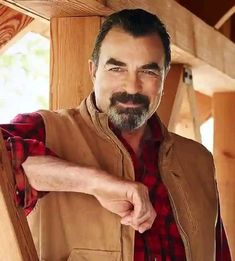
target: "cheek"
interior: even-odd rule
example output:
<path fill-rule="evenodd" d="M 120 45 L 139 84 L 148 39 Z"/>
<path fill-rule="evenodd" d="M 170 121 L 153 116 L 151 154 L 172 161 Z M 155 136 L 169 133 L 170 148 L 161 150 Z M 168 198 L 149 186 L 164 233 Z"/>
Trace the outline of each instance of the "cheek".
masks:
<path fill-rule="evenodd" d="M 160 95 L 161 97 L 162 89 L 162 85 L 160 80 L 151 80 L 153 81 L 149 81 L 149 83 L 145 85 L 145 93 L 150 99 L 150 101 L 154 101 L 159 98 Z"/>
<path fill-rule="evenodd" d="M 124 78 L 119 75 L 112 73 L 104 72 L 101 77 L 100 76 L 98 80 L 99 86 L 100 86 L 104 95 L 108 94 L 111 96 L 113 93 L 121 91 L 123 85 L 124 79 Z"/>
<path fill-rule="evenodd" d="M 98 73 L 94 83 L 94 88 L 96 99 L 96 101 L 98 108 L 104 112 L 106 112 L 109 107 L 110 103 L 110 98 L 113 94 L 113 93 L 117 92 L 121 90 L 120 86 L 122 86 L 121 82 L 114 77 L 109 74 L 104 73 L 100 74 L 102 73 L 99 74 Z"/>

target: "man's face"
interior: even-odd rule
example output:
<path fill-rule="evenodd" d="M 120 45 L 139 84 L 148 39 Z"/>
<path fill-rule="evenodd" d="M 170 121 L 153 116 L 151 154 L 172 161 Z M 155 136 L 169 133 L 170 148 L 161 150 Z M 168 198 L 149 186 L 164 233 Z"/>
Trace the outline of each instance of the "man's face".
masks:
<path fill-rule="evenodd" d="M 122 131 L 131 131 L 136 129 L 143 125 L 146 121 L 156 110 L 159 104 L 162 95 L 163 81 L 165 76 L 164 63 L 164 49 L 160 37 L 156 34 L 135 38 L 121 29 L 117 28 L 112 28 L 108 33 L 103 41 L 100 52 L 99 62 L 97 68 L 93 62 L 90 62 L 90 70 L 92 77 L 94 88 L 96 103 L 97 108 L 108 115 L 109 119 L 114 125 L 114 126 Z"/>

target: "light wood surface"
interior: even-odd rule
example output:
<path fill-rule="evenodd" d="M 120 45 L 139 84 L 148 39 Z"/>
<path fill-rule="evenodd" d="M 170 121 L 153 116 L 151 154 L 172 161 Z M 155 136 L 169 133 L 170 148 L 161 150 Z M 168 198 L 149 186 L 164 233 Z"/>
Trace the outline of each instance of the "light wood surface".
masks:
<path fill-rule="evenodd" d="M 227 234 L 232 254 L 233 260 L 235 260 L 235 192 L 235 126 L 234 122 L 235 108 L 235 92 L 228 93 L 218 93 L 214 94 L 213 99 L 214 132 L 214 154 L 216 169 L 217 179 L 220 196 L 221 208 L 222 216 Z"/>
<path fill-rule="evenodd" d="M 227 20 L 235 14 L 235 2 L 234 5 L 225 12 L 223 16 L 219 19 L 215 25 L 216 30 L 217 29 L 220 29 Z"/>
<path fill-rule="evenodd" d="M 195 94 L 196 102 L 198 110 L 198 116 L 200 126 L 202 124 L 209 119 L 212 115 L 212 98 L 209 96 L 208 96 L 196 91 Z"/>
<path fill-rule="evenodd" d="M 92 83 L 89 76 L 88 65 L 88 59 L 90 58 L 96 36 L 100 27 L 101 17 L 77 17 L 71 18 L 67 17 L 65 18 L 53 18 L 51 21 L 51 80 L 50 78 L 51 91 L 50 108 L 55 109 L 74 107 L 78 106 L 83 98 L 87 96 L 92 91 Z"/>
<path fill-rule="evenodd" d="M 173 64 L 168 74 L 164 87 L 164 94 L 161 103 L 157 112 L 163 122 L 168 128 L 168 130 L 176 133 L 185 137 L 201 142 L 199 118 L 197 110 L 197 106 L 195 92 L 192 84 L 184 81 L 184 76 L 185 70 L 189 70 L 191 74 L 191 70 L 187 68 L 183 65 L 177 64 Z"/>
<path fill-rule="evenodd" d="M 179 64 L 173 64 L 169 72 L 165 81 L 162 99 L 159 107 L 157 111 L 158 114 L 162 121 L 168 128 L 171 132 L 174 128 L 174 123 L 176 120 L 177 115 L 182 102 L 182 98 L 180 92 L 178 92 L 179 86 L 181 84 L 182 78 L 183 69 L 183 65 Z"/>
<path fill-rule="evenodd" d="M 104 5 L 105 1 L 103 0 L 69 0 L 65 1 L 55 0 L 15 0 L 17 1 L 9 0 L 3 0 L 2 2 L 12 8 L 22 8 L 22 12 L 31 12 L 34 17 L 38 16 L 39 17 L 48 20 L 53 17 L 62 17 L 69 16 L 67 17 L 76 16 L 92 16 L 96 15 L 105 16 L 111 13 L 113 11 Z"/>
<path fill-rule="evenodd" d="M 31 233 L 29 229 L 27 221 L 22 209 L 15 206 L 14 196 L 15 192 L 15 184 L 10 164 L 3 139 L 0 130 L 0 211 L 1 215 L 0 222 L 0 240 L 1 244 L 0 251 L 0 260 L 9 261 L 36 261 L 38 260 L 36 252 L 32 238 Z"/>
<path fill-rule="evenodd" d="M 10 8 L 0 4 L 0 54 L 2 53 L 13 44 L 27 32 L 27 27 L 33 20 L 33 18 L 26 15 L 18 12 Z"/>

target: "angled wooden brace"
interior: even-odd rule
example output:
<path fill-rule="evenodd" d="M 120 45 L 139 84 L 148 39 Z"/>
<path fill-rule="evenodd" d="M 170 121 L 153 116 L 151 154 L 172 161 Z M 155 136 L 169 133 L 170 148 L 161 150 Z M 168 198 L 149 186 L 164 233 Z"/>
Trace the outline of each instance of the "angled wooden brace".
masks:
<path fill-rule="evenodd" d="M 31 234 L 27 221 L 22 208 L 16 206 L 14 198 L 15 190 L 15 184 L 13 175 L 10 163 L 1 131 L 0 129 L 0 240 L 1 244 L 0 249 L 0 260 L 9 261 L 37 261 L 38 259 L 36 251 Z"/>
<path fill-rule="evenodd" d="M 195 140 L 201 143 L 200 127 L 198 115 L 196 105 L 196 100 L 195 91 L 193 87 L 192 77 L 192 73 L 190 67 L 186 67 L 182 64 L 172 64 L 171 68 L 167 76 L 166 81 L 164 85 L 164 93 L 161 104 L 157 112 L 163 122 L 168 128 L 170 131 Z"/>

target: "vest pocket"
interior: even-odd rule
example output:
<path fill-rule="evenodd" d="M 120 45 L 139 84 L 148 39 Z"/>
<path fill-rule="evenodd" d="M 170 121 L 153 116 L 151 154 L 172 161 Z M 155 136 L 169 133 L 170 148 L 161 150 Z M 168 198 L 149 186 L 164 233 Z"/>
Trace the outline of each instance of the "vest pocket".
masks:
<path fill-rule="evenodd" d="M 112 252 L 114 251 L 93 250 L 87 249 L 73 249 L 70 254 L 67 260 L 68 261 L 121 261 L 121 252 L 116 251 Z"/>

